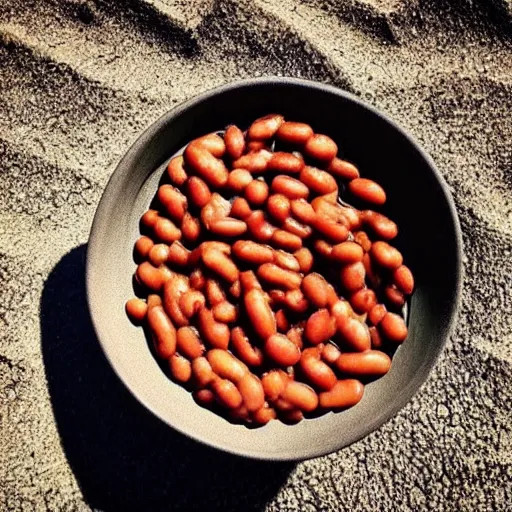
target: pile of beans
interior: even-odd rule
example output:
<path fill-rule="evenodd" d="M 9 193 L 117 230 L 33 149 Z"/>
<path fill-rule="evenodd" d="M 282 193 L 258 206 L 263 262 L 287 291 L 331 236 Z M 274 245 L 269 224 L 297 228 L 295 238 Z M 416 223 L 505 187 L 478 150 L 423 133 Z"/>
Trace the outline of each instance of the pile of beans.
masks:
<path fill-rule="evenodd" d="M 350 408 L 362 399 L 365 383 L 387 373 L 392 362 L 388 354 L 408 337 L 402 309 L 414 287 L 413 277 L 400 252 L 389 243 L 398 234 L 396 223 L 375 210 L 386 202 L 386 193 L 376 182 L 360 177 L 357 167 L 337 157 L 338 147 L 330 137 L 315 133 L 308 124 L 287 121 L 280 115 L 274 114 L 255 120 L 245 133 L 234 124 L 221 133 L 211 133 L 189 143 L 182 155 L 172 158 L 152 206 L 141 218 L 141 236 L 135 244 L 136 274 L 139 298 L 129 299 L 125 308 L 132 321 L 146 328 L 157 356 L 167 361 L 171 378 L 191 390 L 197 403 L 225 415 L 233 421 L 263 425 L 276 417 L 286 422 L 298 422 L 307 414 Z"/>

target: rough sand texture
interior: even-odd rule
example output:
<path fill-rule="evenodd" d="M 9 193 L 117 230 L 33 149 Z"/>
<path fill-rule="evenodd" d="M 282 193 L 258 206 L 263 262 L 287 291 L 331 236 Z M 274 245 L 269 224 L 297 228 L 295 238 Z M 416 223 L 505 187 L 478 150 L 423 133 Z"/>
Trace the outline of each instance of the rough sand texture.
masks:
<path fill-rule="evenodd" d="M 512 509 L 512 202 L 512 7 L 509 0 L 211 0 L 128 0 L 123 2 L 66 0 L 0 1 L 0 511 L 179 510 L 187 504 L 195 509 L 292 511 L 365 510 L 503 511 Z M 414 134 L 435 159 L 454 196 L 463 228 L 466 255 L 462 307 L 457 328 L 430 380 L 408 406 L 378 431 L 340 453 L 296 465 L 273 465 L 235 459 L 195 445 L 157 422 L 129 396 L 100 355 L 84 310 L 83 259 L 92 218 L 103 189 L 121 155 L 143 129 L 174 105 L 202 91 L 234 79 L 270 74 L 306 77 L 341 86 L 388 113 Z"/>

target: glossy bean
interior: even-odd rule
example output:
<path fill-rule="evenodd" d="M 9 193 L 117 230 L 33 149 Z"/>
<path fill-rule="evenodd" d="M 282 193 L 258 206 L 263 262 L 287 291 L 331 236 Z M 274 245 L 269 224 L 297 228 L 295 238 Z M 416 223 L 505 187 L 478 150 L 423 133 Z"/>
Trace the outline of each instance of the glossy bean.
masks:
<path fill-rule="evenodd" d="M 272 172 L 276 172 L 288 174 L 296 174 L 300 173 L 304 166 L 304 162 L 303 159 L 291 153 L 283 152 L 275 152 L 272 157 L 269 161 L 267 165 L 267 170 Z"/>
<path fill-rule="evenodd" d="M 225 217 L 225 218 L 213 221 L 209 227 L 210 232 L 218 236 L 231 238 L 240 236 L 247 231 L 247 224 L 243 221 L 235 218 Z"/>
<path fill-rule="evenodd" d="M 349 300 L 352 307 L 356 313 L 361 314 L 368 313 L 377 303 L 377 299 L 376 295 L 374 291 L 368 288 L 364 288 L 359 290 L 350 296 Z"/>
<path fill-rule="evenodd" d="M 151 264 L 158 267 L 164 263 L 168 260 L 169 250 L 169 246 L 165 244 L 155 244 L 151 249 L 148 254 L 148 258 Z M 175 243 L 177 242 L 172 242 Z"/>
<path fill-rule="evenodd" d="M 150 262 L 145 261 L 138 266 L 136 272 L 136 277 L 139 282 L 143 285 L 150 290 L 157 292 L 162 288 L 163 284 L 163 277 L 158 268 L 154 267 Z"/>
<path fill-rule="evenodd" d="M 333 388 L 329 391 L 325 391 L 319 394 L 319 405 L 324 409 L 342 409 L 354 406 L 362 399 L 364 391 L 364 387 L 362 383 L 355 379 L 346 379 L 337 381 Z"/>
<path fill-rule="evenodd" d="M 360 174 L 356 166 L 349 162 L 336 157 L 329 162 L 326 170 L 338 178 L 347 180 L 351 180 L 359 178 Z"/>
<path fill-rule="evenodd" d="M 194 379 L 198 386 L 203 387 L 208 385 L 216 379 L 217 377 L 212 368 L 206 357 L 200 355 L 200 357 L 193 359 L 191 366 L 192 370 L 192 374 Z"/>
<path fill-rule="evenodd" d="M 190 287 L 199 291 L 203 290 L 206 284 L 206 279 L 201 269 L 194 269 L 190 275 L 189 281 L 190 283 Z"/>
<path fill-rule="evenodd" d="M 229 173 L 228 180 L 226 184 L 227 188 L 236 193 L 241 193 L 254 179 L 251 173 L 245 169 L 239 169 L 235 168 Z"/>
<path fill-rule="evenodd" d="M 233 162 L 233 168 L 237 168 L 244 169 L 254 174 L 258 173 L 262 173 L 266 171 L 268 162 L 272 159 L 273 153 L 266 149 L 261 149 L 242 156 Z"/>
<path fill-rule="evenodd" d="M 277 400 L 282 394 L 290 379 L 284 371 L 275 369 L 268 372 L 263 375 L 261 380 L 265 395 L 269 400 L 273 402 Z"/>
<path fill-rule="evenodd" d="M 391 360 L 389 356 L 383 352 L 375 350 L 367 350 L 369 351 L 358 353 L 342 353 L 336 362 L 337 369 L 344 374 L 356 377 L 378 377 L 386 374 L 389 370 L 391 366 Z"/>
<path fill-rule="evenodd" d="M 277 417 L 276 411 L 266 403 L 264 406 L 257 410 L 252 413 L 252 418 L 254 422 L 260 425 L 265 425 Z"/>
<path fill-rule="evenodd" d="M 327 302 L 328 289 L 327 288 L 328 284 L 323 276 L 317 273 L 312 273 L 305 276 L 301 285 L 302 290 L 307 299 L 317 308 L 323 308 L 326 306 Z"/>
<path fill-rule="evenodd" d="M 328 136 L 320 134 L 315 134 L 308 139 L 304 146 L 304 151 L 306 155 L 316 160 L 327 161 L 331 161 L 336 155 L 338 151 L 338 148 L 335 142 Z"/>
<path fill-rule="evenodd" d="M 324 217 L 317 215 L 314 223 L 314 227 L 321 235 L 329 240 L 334 243 L 340 243 L 345 241 L 348 237 L 349 232 L 346 226 L 340 223 L 336 222 Z"/>
<path fill-rule="evenodd" d="M 205 266 L 230 283 L 232 283 L 238 279 L 239 275 L 239 270 L 230 258 L 220 251 L 215 249 L 211 249 L 203 252 L 202 259 Z"/>
<path fill-rule="evenodd" d="M 248 371 L 239 381 L 237 385 L 239 391 L 242 396 L 243 402 L 248 411 L 256 411 L 262 408 L 265 403 L 265 396 L 262 384 L 259 378 Z"/>
<path fill-rule="evenodd" d="M 308 248 L 302 247 L 293 253 L 299 264 L 299 268 L 300 272 L 305 273 L 303 274 L 309 273 L 313 265 L 314 261 L 313 256 L 311 252 Z"/>
<path fill-rule="evenodd" d="M 215 349 L 210 349 L 207 354 L 207 358 L 215 374 L 222 378 L 228 379 L 237 384 L 248 372 L 247 366 L 229 352 L 227 350 Z"/>
<path fill-rule="evenodd" d="M 147 318 L 148 326 L 152 336 L 156 352 L 162 359 L 168 359 L 176 352 L 176 330 L 171 320 L 167 315 L 162 306 L 155 306 L 147 310 Z"/>
<path fill-rule="evenodd" d="M 398 227 L 394 222 L 382 214 L 371 210 L 367 210 L 362 213 L 363 223 L 376 237 L 387 241 L 391 240 L 397 236 L 398 232 Z"/>
<path fill-rule="evenodd" d="M 181 229 L 184 240 L 190 243 L 196 242 L 199 238 L 201 234 L 201 226 L 199 220 L 191 215 L 189 212 L 186 212 L 182 221 Z"/>
<path fill-rule="evenodd" d="M 214 157 L 218 158 L 222 158 L 226 151 L 226 145 L 224 139 L 216 133 L 211 133 L 195 139 L 192 143 L 200 146 L 210 152 Z"/>
<path fill-rule="evenodd" d="M 233 350 L 240 360 L 249 366 L 257 367 L 262 365 L 264 360 L 264 355 L 260 348 L 251 344 L 248 337 L 245 333 L 242 327 L 238 326 L 231 330 L 231 345 Z"/>
<path fill-rule="evenodd" d="M 187 198 L 178 190 L 171 185 L 165 184 L 160 186 L 157 192 L 157 197 L 171 219 L 177 222 L 181 222 L 188 206 Z"/>
<path fill-rule="evenodd" d="M 145 319 L 148 308 L 147 304 L 142 299 L 136 298 L 132 298 L 127 301 L 125 307 L 126 312 L 130 319 L 134 324 L 141 324 Z"/>
<path fill-rule="evenodd" d="M 301 353 L 298 347 L 287 337 L 283 334 L 278 333 L 270 336 L 264 341 L 264 351 L 266 355 L 276 363 L 284 367 L 295 365 L 300 359 Z"/>
<path fill-rule="evenodd" d="M 285 121 L 280 126 L 276 133 L 276 137 L 282 142 L 295 145 L 303 145 L 313 136 L 314 132 L 310 125 L 304 123 L 289 121 Z"/>
<path fill-rule="evenodd" d="M 313 246 L 315 250 L 315 252 L 324 257 L 325 258 L 329 259 L 331 255 L 333 249 L 333 245 L 329 244 L 326 240 L 320 239 L 318 239 L 314 241 Z"/>
<path fill-rule="evenodd" d="M 134 251 L 137 262 L 141 262 L 147 259 L 150 251 L 155 244 L 152 239 L 147 236 L 142 236 L 135 242 Z"/>
<path fill-rule="evenodd" d="M 323 390 L 330 390 L 336 384 L 337 380 L 335 373 L 333 371 L 325 362 L 321 361 L 321 350 L 317 349 L 320 347 L 315 347 L 311 348 L 308 348 L 303 351 L 299 362 L 299 366 L 304 376 L 315 388 Z"/>
<path fill-rule="evenodd" d="M 289 381 L 286 386 L 282 394 L 282 398 L 290 403 L 295 407 L 305 412 L 310 412 L 317 408 L 318 404 L 318 396 L 314 390 L 309 386 L 303 383 L 295 381 Z"/>
<path fill-rule="evenodd" d="M 307 320 L 304 332 L 305 337 L 311 344 L 316 345 L 327 342 L 336 332 L 336 319 L 330 315 L 328 309 L 322 308 L 312 314 Z"/>
<path fill-rule="evenodd" d="M 179 352 L 190 360 L 193 360 L 202 356 L 205 350 L 205 348 L 198 336 L 197 332 L 191 327 L 186 326 L 178 328 L 177 332 L 177 348 Z"/>
<path fill-rule="evenodd" d="M 274 252 L 271 247 L 248 240 L 239 240 L 233 244 L 232 249 L 233 255 L 238 259 L 246 263 L 257 265 L 274 261 Z"/>
<path fill-rule="evenodd" d="M 338 190 L 338 186 L 335 179 L 329 173 L 311 166 L 305 166 L 300 173 L 300 179 L 314 194 L 321 195 L 328 194 Z"/>
<path fill-rule="evenodd" d="M 212 311 L 214 318 L 217 322 L 228 323 L 232 323 L 238 320 L 238 309 L 232 304 L 228 300 L 220 303 L 213 307 Z"/>
<path fill-rule="evenodd" d="M 370 324 L 374 326 L 378 325 L 387 312 L 385 305 L 381 304 L 376 304 L 368 313 L 368 320 Z"/>
<path fill-rule="evenodd" d="M 263 205 L 266 201 L 268 197 L 269 193 L 269 188 L 266 182 L 261 180 L 253 180 L 245 187 L 244 191 L 244 195 L 247 200 L 250 204 L 255 206 L 259 206 Z"/>
<path fill-rule="evenodd" d="M 302 239 L 308 238 L 312 235 L 313 231 L 310 225 L 304 224 L 300 222 L 296 219 L 292 217 L 288 217 L 282 224 L 282 229 Z"/>
<path fill-rule="evenodd" d="M 209 389 L 198 389 L 193 394 L 194 400 L 200 405 L 204 407 L 208 407 L 212 406 L 215 401 L 215 396 L 213 392 Z"/>
<path fill-rule="evenodd" d="M 341 354 L 339 348 L 331 343 L 327 343 L 323 348 L 321 354 L 321 358 L 326 362 L 330 364 L 334 364 L 337 360 Z"/>
<path fill-rule="evenodd" d="M 413 294 L 414 286 L 414 278 L 412 273 L 410 269 L 404 265 L 400 265 L 393 273 L 393 281 L 397 288 L 403 293 L 407 295 Z"/>
<path fill-rule="evenodd" d="M 216 280 L 212 278 L 208 278 L 205 283 L 205 293 L 208 304 L 212 307 L 225 301 L 226 297 L 224 290 L 220 283 Z"/>
<path fill-rule="evenodd" d="M 348 185 L 348 191 L 356 198 L 362 201 L 380 206 L 386 202 L 386 196 L 385 192 L 381 186 L 372 180 L 365 178 L 357 178 L 350 181 Z"/>
<path fill-rule="evenodd" d="M 334 246 L 332 251 L 330 255 L 331 259 L 343 265 L 345 265 L 358 262 L 362 260 L 364 253 L 363 249 L 358 243 L 350 241 L 345 241 Z"/>
<path fill-rule="evenodd" d="M 404 295 L 401 291 L 397 289 L 395 285 L 389 285 L 384 288 L 384 293 L 385 301 L 390 305 L 396 308 L 400 308 L 404 305 L 406 300 Z"/>
<path fill-rule="evenodd" d="M 171 159 L 167 167 L 167 174 L 172 184 L 176 186 L 182 186 L 186 181 L 188 177 L 186 172 L 184 168 L 184 159 L 181 155 Z"/>
<path fill-rule="evenodd" d="M 269 196 L 267 204 L 267 210 L 270 215 L 274 219 L 280 224 L 284 222 L 290 215 L 291 207 L 290 200 L 283 194 L 276 193 Z"/>
<path fill-rule="evenodd" d="M 231 159 L 235 160 L 241 157 L 245 149 L 245 139 L 243 133 L 241 129 L 234 125 L 230 125 L 226 130 L 224 136 L 224 140 L 226 147 L 226 151 L 228 155 Z"/>
<path fill-rule="evenodd" d="M 195 176 L 191 176 L 187 181 L 187 195 L 192 205 L 200 209 L 210 202 L 211 198 L 211 192 L 209 187 L 205 181 L 199 177 Z"/>
<path fill-rule="evenodd" d="M 257 276 L 271 285 L 290 290 L 300 287 L 302 279 L 301 275 L 297 272 L 288 271 L 272 263 L 265 263 L 258 268 L 257 272 Z"/>
<path fill-rule="evenodd" d="M 395 313 L 387 312 L 382 319 L 378 324 L 380 332 L 389 340 L 397 343 L 401 343 L 406 339 L 408 332 L 405 322 L 401 316 Z"/>
<path fill-rule="evenodd" d="M 249 204 L 245 198 L 241 197 L 236 197 L 231 205 L 230 216 L 236 218 L 243 220 L 246 220 L 253 212 Z"/>
<path fill-rule="evenodd" d="M 244 271 L 240 273 L 240 279 L 241 287 L 244 293 L 246 293 L 252 289 L 256 289 L 261 290 L 262 288 L 254 272 L 252 271 Z"/>
<path fill-rule="evenodd" d="M 266 243 L 270 241 L 276 229 L 274 226 L 267 221 L 264 212 L 260 210 L 257 210 L 252 212 L 250 216 L 245 219 L 248 229 L 253 238 L 257 241 L 262 243 Z"/>
<path fill-rule="evenodd" d="M 250 321 L 254 329 L 260 338 L 264 340 L 268 338 L 277 332 L 276 320 L 263 291 L 258 289 L 250 289 L 244 296 L 244 305 Z"/>
<path fill-rule="evenodd" d="M 316 213 L 312 206 L 304 199 L 297 199 L 292 201 L 291 202 L 291 211 L 294 217 L 300 222 L 307 225 L 313 225 L 316 218 Z"/>
<path fill-rule="evenodd" d="M 296 326 L 295 326 L 291 328 L 286 332 L 286 335 L 301 351 L 304 345 L 303 338 L 303 328 Z"/>
<path fill-rule="evenodd" d="M 222 187 L 225 185 L 228 179 L 228 171 L 223 161 L 212 155 L 209 151 L 197 144 L 190 143 L 185 150 L 184 155 L 186 165 L 192 170 L 192 172 L 197 174 L 209 185 L 217 188 Z"/>
<path fill-rule="evenodd" d="M 273 253 L 273 262 L 280 267 L 286 270 L 290 270 L 296 272 L 300 272 L 300 266 L 298 261 L 293 254 L 286 251 L 280 250 L 275 250 Z"/>
<path fill-rule="evenodd" d="M 174 241 L 168 249 L 167 258 L 167 263 L 172 266 L 176 266 L 183 267 L 187 265 L 189 256 L 191 251 L 184 247 L 179 241 Z"/>
<path fill-rule="evenodd" d="M 182 383 L 186 383 L 191 379 L 192 375 L 191 365 L 190 361 L 181 355 L 176 352 L 169 360 L 169 366 L 171 375 L 175 381 Z"/>
<path fill-rule="evenodd" d="M 205 306 L 205 296 L 199 291 L 190 289 L 186 291 L 179 297 L 178 304 L 181 311 L 186 318 L 189 319 L 195 315 L 201 308 Z"/>
<path fill-rule="evenodd" d="M 395 248 L 390 245 L 386 242 L 382 241 L 377 241 L 372 244 L 370 254 L 375 263 L 387 269 L 394 270 L 401 266 L 403 262 L 403 258 L 400 252 Z"/>
<path fill-rule="evenodd" d="M 224 379 L 217 379 L 211 383 L 211 388 L 214 393 L 219 404 L 224 407 L 230 409 L 235 409 L 239 407 L 242 403 L 242 397 L 240 393 L 234 384 L 230 380 Z"/>
<path fill-rule="evenodd" d="M 365 253 L 370 251 L 372 243 L 366 232 L 362 231 L 358 231 L 354 233 L 353 232 L 355 242 L 360 245 Z"/>
<path fill-rule="evenodd" d="M 163 287 L 163 304 L 165 310 L 175 324 L 179 327 L 184 326 L 189 324 L 188 318 L 184 315 L 179 306 L 179 301 L 182 295 L 190 289 L 188 279 L 184 276 L 176 273 L 172 278 L 165 283 Z"/>
<path fill-rule="evenodd" d="M 365 283 L 365 270 L 364 266 L 362 262 L 358 262 L 343 266 L 340 271 L 340 280 L 343 288 L 349 292 L 355 292 L 364 287 Z"/>
<path fill-rule="evenodd" d="M 284 250 L 289 251 L 296 251 L 302 247 L 302 240 L 299 236 L 288 231 L 283 229 L 276 229 L 273 233 L 271 237 L 270 242 L 275 246 Z"/>
<path fill-rule="evenodd" d="M 273 137 L 276 133 L 284 120 L 283 116 L 278 114 L 269 114 L 254 121 L 249 128 L 248 133 L 249 139 L 254 140 L 267 140 Z"/>
<path fill-rule="evenodd" d="M 198 312 L 198 328 L 204 340 L 211 346 L 220 349 L 227 350 L 229 344 L 230 334 L 229 328 L 225 323 L 216 322 L 211 311 L 205 307 Z"/>
<path fill-rule="evenodd" d="M 295 288 L 297 289 L 290 290 L 286 292 L 284 302 L 287 309 L 295 313 L 301 314 L 308 310 L 310 306 L 310 302 L 308 300 L 304 295 L 300 288 Z"/>
<path fill-rule="evenodd" d="M 286 175 L 278 175 L 272 180 L 271 189 L 274 194 L 281 194 L 292 200 L 301 198 L 306 199 L 309 194 L 309 190 L 307 186 L 299 180 Z"/>
<path fill-rule="evenodd" d="M 336 318 L 337 330 L 346 347 L 351 350 L 359 352 L 362 352 L 371 348 L 371 340 L 367 326 L 358 320 L 350 317 L 339 316 Z"/>
<path fill-rule="evenodd" d="M 156 222 L 154 226 L 154 233 L 157 238 L 161 241 L 170 245 L 173 242 L 181 239 L 182 233 L 171 220 L 166 218 L 160 217 Z"/>

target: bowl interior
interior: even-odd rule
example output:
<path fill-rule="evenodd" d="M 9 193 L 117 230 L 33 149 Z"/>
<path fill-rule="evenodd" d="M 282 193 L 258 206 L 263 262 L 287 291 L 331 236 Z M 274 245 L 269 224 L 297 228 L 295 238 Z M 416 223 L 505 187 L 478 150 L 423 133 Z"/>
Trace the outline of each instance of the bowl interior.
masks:
<path fill-rule="evenodd" d="M 348 94 L 328 86 L 297 80 L 268 79 L 242 82 L 212 91 L 190 101 L 165 115 L 147 130 L 126 154 L 108 184 L 95 217 L 88 248 L 87 277 L 89 307 L 100 342 L 115 371 L 135 396 L 156 415 L 176 429 L 200 441 L 230 452 L 263 459 L 303 459 L 335 451 L 359 439 L 378 427 L 404 406 L 426 378 L 446 340 L 457 306 L 460 281 L 460 236 L 457 218 L 448 191 L 429 158 L 396 125 Z M 342 157 L 354 162 L 364 177 L 373 178 L 383 185 L 388 195 L 387 205 L 382 211 L 398 223 L 400 233 L 395 242 L 415 276 L 417 286 L 410 305 L 409 337 L 395 354 L 390 372 L 383 378 L 367 386 L 363 400 L 356 407 L 289 426 L 275 421 L 258 430 L 235 425 L 195 404 L 190 394 L 165 376 L 151 352 L 141 329 L 133 326 L 125 315 L 124 304 L 133 294 L 131 277 L 135 269 L 132 254 L 133 244 L 139 235 L 138 220 L 150 203 L 169 158 L 194 137 L 223 128 L 232 122 L 244 128 L 257 117 L 273 111 L 283 113 L 287 119 L 309 122 L 316 132 L 328 134 L 337 142 Z"/>

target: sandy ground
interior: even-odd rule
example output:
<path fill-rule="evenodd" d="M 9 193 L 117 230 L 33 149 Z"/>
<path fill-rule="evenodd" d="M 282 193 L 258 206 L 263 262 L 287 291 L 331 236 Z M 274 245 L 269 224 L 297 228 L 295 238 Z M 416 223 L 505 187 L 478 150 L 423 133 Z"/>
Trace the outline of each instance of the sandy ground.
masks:
<path fill-rule="evenodd" d="M 64 0 L 0 0 L 0 510 L 11 511 L 148 511 L 194 509 L 293 511 L 364 510 L 506 511 L 512 509 L 512 64 L 512 6 L 510 0 L 205 0 L 128 0 L 123 2 Z M 141 130 L 174 105 L 213 86 L 239 78 L 270 74 L 306 77 L 341 86 L 383 110 L 412 132 L 435 159 L 455 198 L 463 230 L 466 256 L 464 288 L 459 323 L 431 378 L 407 407 L 378 431 L 340 453 L 296 465 L 264 464 L 237 459 L 203 448 L 170 431 L 139 406 L 116 380 L 97 347 L 84 306 L 84 254 L 93 214 L 108 179 L 121 156 Z"/>

